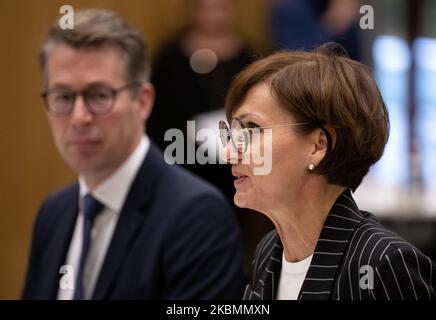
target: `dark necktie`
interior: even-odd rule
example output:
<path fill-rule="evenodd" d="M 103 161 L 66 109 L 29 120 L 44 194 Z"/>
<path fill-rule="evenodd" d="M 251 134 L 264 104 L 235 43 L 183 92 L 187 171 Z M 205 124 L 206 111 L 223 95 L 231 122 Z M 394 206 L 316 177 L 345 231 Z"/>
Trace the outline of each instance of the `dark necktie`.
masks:
<path fill-rule="evenodd" d="M 94 221 L 96 216 L 102 209 L 104 206 L 89 194 L 84 196 L 83 205 L 83 218 L 84 222 L 83 227 L 83 239 L 80 260 L 79 265 L 79 269 L 76 278 L 76 284 L 74 294 L 74 300 L 85 300 L 85 292 L 83 282 L 84 271 L 89 250 L 91 243 L 91 232 Z"/>

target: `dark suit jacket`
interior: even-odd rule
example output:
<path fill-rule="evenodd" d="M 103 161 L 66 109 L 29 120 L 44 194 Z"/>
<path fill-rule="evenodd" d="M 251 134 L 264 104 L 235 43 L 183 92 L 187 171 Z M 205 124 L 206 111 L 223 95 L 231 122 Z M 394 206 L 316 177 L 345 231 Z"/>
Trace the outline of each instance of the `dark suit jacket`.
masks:
<path fill-rule="evenodd" d="M 299 294 L 299 299 L 305 300 L 310 299 L 360 299 L 364 300 L 387 299 L 436 299 L 436 266 L 430 259 L 413 246 L 390 231 L 381 226 L 370 213 L 360 211 L 352 198 L 351 193 L 347 190 L 339 197 L 329 213 L 322 230 L 308 271 Z M 253 277 L 251 285 L 247 286 L 244 295 L 244 299 L 276 299 L 281 270 L 283 247 L 277 232 L 273 230 L 264 237 L 258 245 L 253 263 Z"/>
<path fill-rule="evenodd" d="M 146 157 L 131 187 L 123 208 L 94 290 L 93 299 L 184 299 L 241 298 L 245 284 L 245 279 L 236 218 L 232 209 L 216 189 L 179 167 L 167 165 L 158 149 L 152 144 Z M 55 299 L 59 288 L 60 268 L 64 264 L 78 213 L 78 201 L 79 185 L 75 184 L 48 198 L 41 207 L 35 225 L 26 281 L 22 295 L 23 299 Z"/>

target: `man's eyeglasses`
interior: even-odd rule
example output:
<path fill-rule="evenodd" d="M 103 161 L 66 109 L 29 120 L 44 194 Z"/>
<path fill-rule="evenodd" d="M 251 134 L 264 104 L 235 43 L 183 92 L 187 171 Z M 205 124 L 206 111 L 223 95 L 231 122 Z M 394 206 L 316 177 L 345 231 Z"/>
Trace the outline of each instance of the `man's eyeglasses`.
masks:
<path fill-rule="evenodd" d="M 82 96 L 86 107 L 89 112 L 95 115 L 101 115 L 109 113 L 112 109 L 115 103 L 116 98 L 119 92 L 139 85 L 139 82 L 133 82 L 116 89 L 106 85 L 92 85 L 81 91 L 73 91 L 68 89 L 58 88 L 46 90 L 41 95 L 45 103 L 47 110 L 51 115 L 60 117 L 67 116 L 72 112 L 77 96 Z"/>
<path fill-rule="evenodd" d="M 241 120 L 237 118 L 233 118 L 231 121 L 230 128 L 225 121 L 221 120 L 219 123 L 220 139 L 224 148 L 225 148 L 230 140 L 237 151 L 243 153 L 247 151 L 248 145 L 250 141 L 250 133 L 252 130 L 269 129 L 283 127 L 292 126 L 307 125 L 311 123 L 297 123 L 278 125 L 258 127 L 251 128 L 247 128 Z"/>

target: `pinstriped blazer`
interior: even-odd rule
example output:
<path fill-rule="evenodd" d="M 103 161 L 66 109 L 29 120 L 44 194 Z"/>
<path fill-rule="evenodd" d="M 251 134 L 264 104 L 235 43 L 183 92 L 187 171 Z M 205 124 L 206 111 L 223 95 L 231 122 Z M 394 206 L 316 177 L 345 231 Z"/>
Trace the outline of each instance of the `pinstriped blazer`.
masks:
<path fill-rule="evenodd" d="M 347 189 L 336 201 L 327 218 L 318 240 L 312 260 L 299 294 L 299 299 L 330 300 L 346 299 L 351 300 L 429 299 L 436 299 L 436 265 L 426 256 L 416 248 L 379 224 L 373 215 L 359 210 L 350 193 Z M 258 244 L 253 262 L 253 275 L 251 284 L 247 285 L 244 294 L 244 299 L 253 300 L 270 300 L 276 298 L 277 290 L 280 277 L 283 248 L 277 231 L 273 230 L 264 237 Z"/>

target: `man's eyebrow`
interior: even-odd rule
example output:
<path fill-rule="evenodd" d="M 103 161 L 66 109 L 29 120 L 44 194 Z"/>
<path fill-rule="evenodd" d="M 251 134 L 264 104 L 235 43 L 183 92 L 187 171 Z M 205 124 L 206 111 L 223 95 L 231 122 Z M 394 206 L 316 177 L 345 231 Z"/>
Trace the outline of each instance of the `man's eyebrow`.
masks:
<path fill-rule="evenodd" d="M 84 89 L 91 87 L 100 86 L 112 87 L 112 85 L 104 81 L 97 81 L 87 84 L 87 85 Z M 63 89 L 72 90 L 70 86 L 64 83 L 55 83 L 49 88 L 52 89 Z"/>
<path fill-rule="evenodd" d="M 71 90 L 71 89 L 68 85 L 61 83 L 56 83 L 46 88 L 47 89 L 62 89 Z"/>
<path fill-rule="evenodd" d="M 103 81 L 97 81 L 89 83 L 86 87 L 97 86 L 107 86 L 112 87 L 113 85 L 107 82 Z"/>

